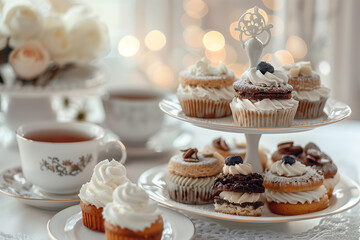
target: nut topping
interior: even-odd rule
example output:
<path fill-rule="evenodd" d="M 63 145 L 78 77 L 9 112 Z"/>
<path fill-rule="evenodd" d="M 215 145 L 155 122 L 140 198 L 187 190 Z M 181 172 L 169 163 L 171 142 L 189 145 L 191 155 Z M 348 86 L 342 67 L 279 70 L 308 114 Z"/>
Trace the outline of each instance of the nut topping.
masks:
<path fill-rule="evenodd" d="M 197 152 L 198 154 L 198 149 L 196 148 L 187 148 L 189 149 L 181 150 L 183 153 L 183 157 L 185 162 L 198 162 L 201 160 L 198 157 Z"/>
<path fill-rule="evenodd" d="M 225 151 L 229 151 L 229 148 L 227 144 L 224 139 L 223 140 L 220 136 L 219 138 L 213 140 L 213 146 L 218 149 Z"/>

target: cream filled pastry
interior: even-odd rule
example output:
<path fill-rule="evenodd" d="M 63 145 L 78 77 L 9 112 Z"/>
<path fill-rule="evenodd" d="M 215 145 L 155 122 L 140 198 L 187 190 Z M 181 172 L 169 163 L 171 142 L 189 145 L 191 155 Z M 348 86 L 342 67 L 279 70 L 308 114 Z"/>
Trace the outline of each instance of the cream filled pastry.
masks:
<path fill-rule="evenodd" d="M 283 127 L 290 126 L 292 121 L 294 118 L 298 105 L 298 101 L 292 99 L 292 86 L 288 84 L 288 77 L 283 71 L 274 69 L 274 68 L 271 64 L 261 61 L 256 68 L 251 68 L 244 72 L 240 80 L 236 81 L 233 85 L 235 92 L 235 96 L 230 105 L 235 123 L 244 127 Z"/>
<path fill-rule="evenodd" d="M 324 177 L 321 172 L 313 168 L 306 166 L 298 161 L 297 162 L 294 156 L 286 155 L 280 161 L 276 161 L 265 173 L 264 178 L 264 185 L 266 189 L 265 193 L 267 206 L 272 212 L 283 215 L 292 215 L 303 214 L 318 211 L 328 207 L 329 203 L 326 189 L 323 184 Z"/>
<path fill-rule="evenodd" d="M 82 186 L 79 194 L 80 200 L 80 205 L 82 210 L 83 222 L 85 226 L 93 230 L 98 231 L 104 232 L 104 221 L 102 217 L 102 213 L 103 209 L 107 203 L 112 202 L 112 195 L 115 188 L 125 183 L 130 182 L 126 176 L 126 170 L 124 166 L 120 163 L 114 160 L 111 161 L 107 160 L 103 160 L 96 165 L 92 176 L 90 181 Z"/>
<path fill-rule="evenodd" d="M 330 89 L 326 87 L 321 85 L 320 77 L 317 73 L 312 70 L 311 64 L 308 60 L 307 62 L 303 61 L 303 62 L 292 63 L 292 64 L 283 66 L 283 71 L 288 74 L 289 80 L 289 84 L 293 86 L 294 90 L 292 94 L 295 100 L 299 101 L 299 105 L 296 114 L 295 118 L 305 119 L 310 118 L 316 118 L 321 116 L 327 100 L 330 94 Z"/>
<path fill-rule="evenodd" d="M 121 239 L 119 238 L 112 238 L 122 236 L 131 239 L 160 239 L 162 234 L 163 226 L 163 222 L 160 211 L 157 206 L 157 203 L 149 199 L 148 195 L 140 188 L 135 184 L 128 182 L 115 189 L 112 195 L 113 201 L 106 205 L 102 213 L 105 220 L 105 231 L 107 239 Z"/>
<path fill-rule="evenodd" d="M 235 80 L 234 74 L 226 68 L 226 66 L 222 63 L 218 66 L 211 66 L 210 62 L 206 59 L 202 57 L 195 65 L 188 69 L 181 72 L 180 75 L 180 84 L 177 90 L 177 96 L 183 111 L 187 116 L 205 118 L 223 117 L 232 114 L 229 105 L 234 95 L 234 90 L 232 89 L 232 85 Z"/>
<path fill-rule="evenodd" d="M 222 173 L 216 180 L 213 188 L 219 192 L 219 196 L 215 197 L 215 211 L 234 215 L 253 216 L 260 216 L 262 213 L 264 204 L 260 199 L 261 195 L 264 191 L 263 180 L 262 176 L 256 173 L 252 173 L 252 166 L 248 163 L 243 163 L 241 156 L 231 156 L 226 158 Z"/>

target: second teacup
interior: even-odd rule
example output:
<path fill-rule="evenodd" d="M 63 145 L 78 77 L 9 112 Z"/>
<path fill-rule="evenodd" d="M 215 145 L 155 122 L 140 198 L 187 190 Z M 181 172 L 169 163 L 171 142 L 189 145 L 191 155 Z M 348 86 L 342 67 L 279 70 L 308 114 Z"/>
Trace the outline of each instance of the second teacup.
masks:
<path fill-rule="evenodd" d="M 106 116 L 106 123 L 109 128 L 120 136 L 122 140 L 128 144 L 141 144 L 146 142 L 147 140 L 161 129 L 163 123 L 164 115 L 159 108 L 158 104 L 164 96 L 164 93 L 156 90 L 148 89 L 119 89 L 117 90 L 111 90 L 107 95 L 103 97 L 103 103 Z"/>
<path fill-rule="evenodd" d="M 37 186 L 42 190 L 46 192 L 58 194 L 76 193 L 84 183 L 90 180 L 94 167 L 98 161 L 98 156 L 100 152 L 109 150 L 109 148 L 116 148 L 121 151 L 122 155 L 120 162 L 124 164 L 126 157 L 126 150 L 124 145 L 119 141 L 113 140 L 105 143 L 105 136 L 104 129 L 94 124 L 81 122 L 66 123 L 52 122 L 40 122 L 22 125 L 18 129 L 16 135 L 20 153 L 22 170 L 25 177 L 28 181 Z"/>

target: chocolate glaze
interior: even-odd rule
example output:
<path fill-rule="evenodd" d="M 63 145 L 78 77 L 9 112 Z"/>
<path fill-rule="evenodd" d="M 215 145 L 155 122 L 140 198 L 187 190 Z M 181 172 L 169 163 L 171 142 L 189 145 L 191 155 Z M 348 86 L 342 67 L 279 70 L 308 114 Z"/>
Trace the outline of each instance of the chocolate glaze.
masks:
<path fill-rule="evenodd" d="M 215 180 L 214 187 L 217 191 L 231 191 L 236 192 L 257 193 L 261 193 L 265 192 L 265 189 L 263 185 L 263 178 L 260 174 L 254 173 L 252 173 L 248 175 L 242 175 L 238 174 L 234 175 L 228 174 L 222 174 Z"/>

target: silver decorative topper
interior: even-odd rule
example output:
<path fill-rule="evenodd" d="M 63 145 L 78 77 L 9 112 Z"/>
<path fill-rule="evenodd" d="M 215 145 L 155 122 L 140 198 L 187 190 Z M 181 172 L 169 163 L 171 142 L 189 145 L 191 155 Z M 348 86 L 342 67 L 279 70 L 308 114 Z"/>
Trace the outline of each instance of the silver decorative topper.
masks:
<path fill-rule="evenodd" d="M 263 49 L 269 42 L 271 38 L 271 34 L 270 29 L 274 26 L 271 24 L 266 24 L 264 16 L 259 13 L 259 9 L 256 5 L 254 8 L 254 12 L 246 12 L 239 18 L 238 23 L 238 27 L 234 30 L 240 31 L 239 38 L 242 45 L 246 52 L 249 59 L 250 65 L 249 63 L 249 68 L 256 67 L 262 53 Z M 267 34 L 267 38 L 264 44 L 257 36 L 264 32 L 268 33 Z M 244 43 L 243 35 L 250 37 Z"/>

